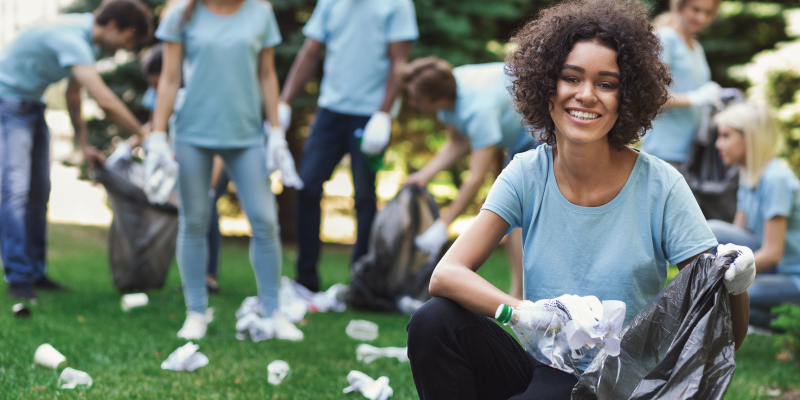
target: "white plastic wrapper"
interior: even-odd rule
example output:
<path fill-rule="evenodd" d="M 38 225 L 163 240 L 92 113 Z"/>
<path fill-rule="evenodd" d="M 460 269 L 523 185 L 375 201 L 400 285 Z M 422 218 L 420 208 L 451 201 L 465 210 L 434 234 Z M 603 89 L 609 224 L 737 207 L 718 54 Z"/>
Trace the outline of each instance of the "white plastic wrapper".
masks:
<path fill-rule="evenodd" d="M 92 386 L 92 379 L 88 373 L 82 371 L 76 370 L 70 367 L 66 367 L 62 372 L 58 380 L 57 386 L 58 386 L 62 389 L 74 389 L 78 385 L 84 385 L 88 388 Z M 64 383 L 62 386 L 62 380 Z"/>
<path fill-rule="evenodd" d="M 352 338 L 357 340 L 370 341 L 375 340 L 378 336 L 378 326 L 372 322 L 364 320 L 351 320 L 346 328 L 346 334 Z"/>
<path fill-rule="evenodd" d="M 123 311 L 127 312 L 133 308 L 142 307 L 147 305 L 149 301 L 148 297 L 146 293 L 135 293 L 133 294 L 126 294 L 122 296 L 121 301 L 121 307 Z"/>
<path fill-rule="evenodd" d="M 282 360 L 275 360 L 269 364 L 267 368 L 268 374 L 268 382 L 273 385 L 277 385 L 281 383 L 283 379 L 287 376 L 290 371 L 290 367 L 288 363 Z"/>
<path fill-rule="evenodd" d="M 385 376 L 382 376 L 375 380 L 362 372 L 353 370 L 347 375 L 347 379 L 350 384 L 351 385 L 343 389 L 343 393 L 357 392 L 362 394 L 365 397 L 371 400 L 385 400 L 393 395 L 393 391 L 389 384 L 389 378 Z"/>
<path fill-rule="evenodd" d="M 356 350 L 357 359 L 366 363 L 370 363 L 376 359 L 382 357 L 395 358 L 401 362 L 408 362 L 409 360 L 407 354 L 407 347 L 400 348 L 398 347 L 392 347 L 380 348 L 372 346 L 368 344 L 360 344 Z"/>
<path fill-rule="evenodd" d="M 161 368 L 165 370 L 180 371 L 187 371 L 191 372 L 208 364 L 209 360 L 204 354 L 197 352 L 200 346 L 189 342 L 187 344 L 177 349 L 169 355 L 169 357 L 161 364 Z"/>

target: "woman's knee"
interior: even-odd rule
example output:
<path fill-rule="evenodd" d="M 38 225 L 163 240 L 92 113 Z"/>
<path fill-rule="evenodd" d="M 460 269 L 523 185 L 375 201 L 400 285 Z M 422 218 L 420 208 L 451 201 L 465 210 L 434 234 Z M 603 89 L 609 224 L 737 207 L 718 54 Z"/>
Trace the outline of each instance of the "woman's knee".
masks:
<path fill-rule="evenodd" d="M 193 235 L 205 235 L 207 232 L 210 215 L 210 210 L 206 207 L 201 208 L 196 208 L 196 212 L 187 213 L 184 211 L 179 218 L 179 225 L 180 229 L 184 234 Z"/>
<path fill-rule="evenodd" d="M 275 212 L 270 213 L 269 210 L 262 210 L 259 212 L 255 212 L 248 215 L 248 219 L 251 226 L 253 237 L 257 240 L 261 239 L 268 240 L 272 240 L 279 237 L 279 226 L 277 222 L 277 217 Z"/>
<path fill-rule="evenodd" d="M 412 347 L 424 346 L 425 343 L 437 343 L 449 336 L 453 336 L 467 318 L 468 319 L 471 313 L 452 300 L 440 297 L 436 297 L 429 300 L 421 307 L 413 313 L 410 321 L 407 326 L 409 353 L 410 355 L 412 351 Z M 422 352 L 427 350 L 420 349 Z"/>

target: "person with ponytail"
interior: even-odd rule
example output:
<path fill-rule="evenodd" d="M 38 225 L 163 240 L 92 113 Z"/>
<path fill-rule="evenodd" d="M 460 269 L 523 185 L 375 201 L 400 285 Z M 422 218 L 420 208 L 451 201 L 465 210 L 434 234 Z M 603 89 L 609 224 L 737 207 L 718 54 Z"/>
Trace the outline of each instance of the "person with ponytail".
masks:
<path fill-rule="evenodd" d="M 740 183 L 737 195 L 737 211 L 733 224 L 717 220 L 710 220 L 709 225 L 720 243 L 732 243 L 749 247 L 753 250 L 758 274 L 750 288 L 750 324 L 769 329 L 771 320 L 770 309 L 783 303 L 800 304 L 800 182 L 786 163 L 776 157 L 780 131 L 777 123 L 765 104 L 749 101 L 730 106 L 715 116 L 719 134 L 716 144 L 725 165 L 737 164 L 740 168 Z"/>
<path fill-rule="evenodd" d="M 673 84 L 670 88 L 670 98 L 665 105 L 665 113 L 653 122 L 653 130 L 643 138 L 642 147 L 644 151 L 676 166 L 685 161 L 701 121 L 703 106 L 719 105 L 721 101 L 721 87 L 711 80 L 710 69 L 702 47 L 696 38 L 713 20 L 718 11 L 720 0 L 670 0 L 670 11 L 656 18 L 654 22 L 663 49 L 662 60 L 668 67 L 673 78 Z"/>
<path fill-rule="evenodd" d="M 209 220 L 208 198 L 214 155 L 221 156 L 237 189 L 237 195 L 251 226 L 250 257 L 255 274 L 263 313 L 259 323 L 276 338 L 301 341 L 303 334 L 278 310 L 278 292 L 281 263 L 281 252 L 275 198 L 271 191 L 268 175 L 280 164 L 285 185 L 294 167 L 286 143 L 284 130 L 278 122 L 278 82 L 274 64 L 274 47 L 282 41 L 271 4 L 260 0 L 184 0 L 167 9 L 155 36 L 164 42 L 163 68 L 157 91 L 158 100 L 153 118 L 153 130 L 146 139 L 144 147 L 149 157 L 169 159 L 170 152 L 165 133 L 178 90 L 183 82 L 185 93 L 183 103 L 175 116 L 173 146 L 178 165 L 178 186 L 180 202 L 177 256 L 188 310 L 186 320 L 177 336 L 184 339 L 202 339 L 213 316 L 207 308 L 205 273 L 209 249 L 206 236 Z M 265 134 L 267 139 L 266 153 L 264 149 Z"/>

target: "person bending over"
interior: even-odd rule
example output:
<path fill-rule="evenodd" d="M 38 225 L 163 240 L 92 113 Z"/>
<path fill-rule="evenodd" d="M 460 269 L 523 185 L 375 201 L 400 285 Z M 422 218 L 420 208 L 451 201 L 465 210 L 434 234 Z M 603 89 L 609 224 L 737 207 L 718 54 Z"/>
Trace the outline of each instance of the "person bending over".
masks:
<path fill-rule="evenodd" d="M 489 318 L 501 304 L 516 306 L 522 300 L 506 294 L 475 273 L 510 228 L 523 228 L 524 300 L 551 299 L 565 294 L 592 295 L 602 300 L 621 300 L 627 304 L 626 324 L 655 296 L 667 281 L 668 262 L 683 267 L 717 243 L 683 177 L 663 160 L 627 147 L 640 139 L 669 96 L 666 87 L 671 81 L 665 66 L 659 61 L 660 44 L 646 17 L 643 3 L 620 0 L 567 1 L 545 10 L 512 38 L 519 47 L 506 57 L 514 102 L 525 121 L 547 143 L 534 150 L 517 155 L 499 176 L 474 224 L 456 240 L 436 268 L 430 283 L 431 300 L 413 314 L 408 326 L 408 352 L 414 381 L 421 399 L 505 399 L 512 398 L 567 399 L 576 381 L 575 376 L 535 361 L 510 334 Z M 740 285 L 726 279 L 727 290 L 740 295 L 731 296 L 733 332 L 737 348 L 746 334 L 748 311 L 747 283 Z M 733 275 L 752 273 L 752 270 L 736 271 Z"/>
<path fill-rule="evenodd" d="M 800 181 L 785 163 L 776 157 L 778 141 L 780 134 L 777 122 L 764 104 L 749 101 L 731 106 L 715 117 L 719 134 L 716 144 L 725 165 L 736 164 L 740 166 L 740 183 L 737 195 L 737 211 L 733 224 L 717 220 L 710 220 L 709 225 L 720 243 L 727 242 L 749 247 L 754 251 L 758 275 L 750 289 L 750 324 L 769 329 L 771 320 L 770 308 L 785 303 L 800 304 Z"/>
<path fill-rule="evenodd" d="M 447 228 L 466 208 L 474 199 L 489 171 L 495 171 L 496 160 L 505 152 L 504 167 L 517 154 L 534 148 L 539 145 L 521 124 L 522 116 L 514 109 L 508 88 L 509 84 L 502 63 L 467 65 L 454 68 L 446 61 L 434 56 L 414 60 L 400 70 L 399 79 L 408 92 L 410 104 L 423 112 L 436 112 L 439 120 L 448 126 L 448 140 L 425 167 L 407 177 L 405 184 L 424 187 L 439 172 L 449 167 L 459 159 L 470 153 L 470 177 L 460 185 L 457 196 L 448 209 L 429 229 L 416 239 L 417 246 L 432 254 L 438 254 L 447 237 Z M 512 271 L 511 296 L 522 297 L 522 251 L 521 230 L 515 228 L 505 241 Z"/>

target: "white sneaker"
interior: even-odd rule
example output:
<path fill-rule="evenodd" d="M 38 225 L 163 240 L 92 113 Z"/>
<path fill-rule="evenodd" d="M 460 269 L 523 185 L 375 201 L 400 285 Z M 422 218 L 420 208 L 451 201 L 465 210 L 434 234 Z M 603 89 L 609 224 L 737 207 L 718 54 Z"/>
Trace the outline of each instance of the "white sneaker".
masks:
<path fill-rule="evenodd" d="M 304 335 L 286 316 L 275 310 L 273 317 L 266 319 L 274 326 L 275 338 L 293 341 L 299 341 L 303 339 Z"/>
<path fill-rule="evenodd" d="M 177 333 L 177 337 L 188 340 L 196 340 L 201 339 L 206 335 L 207 326 L 213 319 L 213 309 L 208 308 L 205 315 L 194 311 L 190 311 L 187 313 L 187 317 L 182 327 Z"/>

